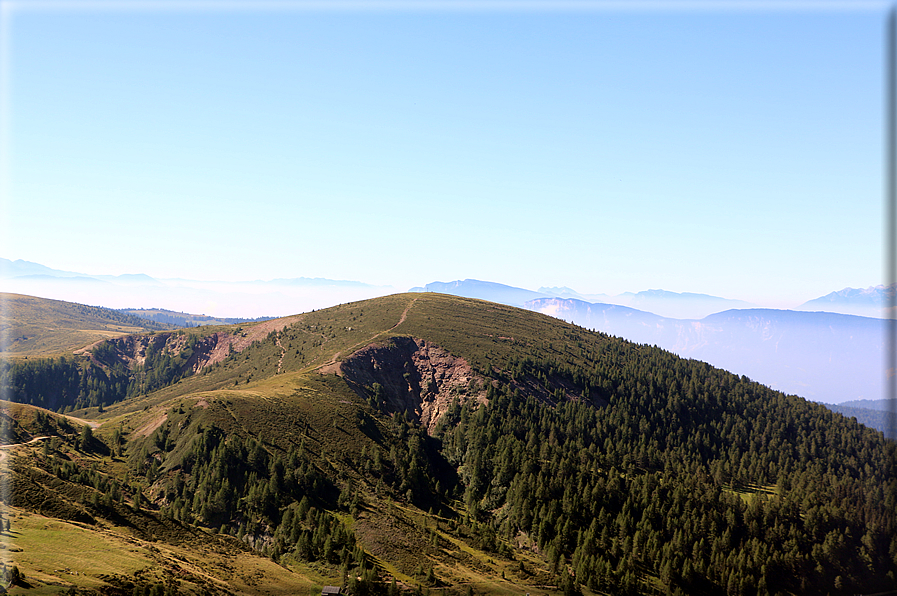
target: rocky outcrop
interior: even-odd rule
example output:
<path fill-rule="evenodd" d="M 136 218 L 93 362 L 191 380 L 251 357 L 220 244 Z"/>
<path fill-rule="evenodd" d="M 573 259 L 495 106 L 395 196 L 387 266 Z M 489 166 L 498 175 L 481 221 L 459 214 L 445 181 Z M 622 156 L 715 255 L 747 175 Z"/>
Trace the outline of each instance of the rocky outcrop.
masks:
<path fill-rule="evenodd" d="M 148 335 L 131 335 L 105 340 L 115 351 L 102 351 L 99 357 L 95 351 L 92 356 L 97 363 L 108 366 L 120 362 L 130 369 L 144 365 L 148 349 L 152 346 L 155 352 L 165 352 L 173 356 L 182 355 L 184 361 L 181 366 L 181 370 L 190 370 L 194 373 L 226 356 L 230 345 L 235 339 L 231 333 L 217 333 L 194 339 L 192 347 L 187 351 L 188 335 L 174 332 L 167 332 Z"/>
<path fill-rule="evenodd" d="M 404 411 L 416 419 L 432 434 L 439 419 L 456 398 L 462 403 L 473 399 L 485 404 L 488 379 L 476 374 L 467 361 L 428 341 L 407 337 L 394 337 L 386 343 L 370 345 L 355 352 L 340 364 L 339 373 L 357 393 L 366 399 L 375 398 L 381 400 L 388 411 L 398 412 Z M 376 390 L 378 384 L 381 389 L 378 395 Z"/>
<path fill-rule="evenodd" d="M 300 319 L 302 315 L 261 322 L 250 326 L 234 326 L 231 330 L 214 332 L 207 335 L 194 336 L 194 332 L 162 332 L 142 335 L 138 334 L 123 336 L 97 342 L 75 353 L 91 353 L 97 364 L 111 366 L 118 362 L 131 369 L 144 364 L 148 347 L 152 345 L 156 351 L 163 351 L 173 356 L 179 355 L 184 359 L 180 370 L 196 373 L 207 367 L 223 361 L 231 352 L 241 352 L 257 341 L 262 341 L 272 332 L 278 332 Z M 114 354 L 106 351 L 101 361 L 93 350 L 105 342 L 114 349 Z"/>

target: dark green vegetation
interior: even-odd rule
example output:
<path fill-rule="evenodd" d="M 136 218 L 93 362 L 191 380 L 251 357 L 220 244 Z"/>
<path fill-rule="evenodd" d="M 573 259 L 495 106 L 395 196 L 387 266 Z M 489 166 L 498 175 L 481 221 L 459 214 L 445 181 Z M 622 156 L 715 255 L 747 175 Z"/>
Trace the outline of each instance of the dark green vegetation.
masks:
<path fill-rule="evenodd" d="M 202 592 L 281 593 L 336 582 L 359 594 L 415 589 L 449 593 L 758 594 L 854 594 L 894 589 L 897 570 L 895 444 L 877 432 L 796 396 L 787 396 L 705 364 L 573 326 L 539 314 L 476 300 L 430 294 L 406 294 L 355 303 L 266 323 L 112 340 L 92 350 L 90 364 L 119 380 L 117 402 L 71 413 L 100 423 L 94 430 L 31 406 L 15 406 L 3 421 L 19 445 L 40 436 L 51 437 L 10 449 L 16 484 L 11 498 L 13 526 L 39 514 L 96 529 L 95 541 L 125 534 L 160 549 L 188 549 L 210 569 L 238 553 L 243 565 L 260 565 L 253 552 L 283 571 L 278 586 L 252 589 L 240 573 L 220 571 L 217 580 L 191 572 L 174 581 L 139 574 L 139 562 L 122 562 L 118 574 L 96 571 L 98 586 L 80 585 L 84 589 Z M 16 562 L 26 581 L 37 576 L 37 562 Z M 173 550 L 160 554 L 146 550 L 172 565 Z M 57 575 L 59 586 L 76 584 Z"/>
<path fill-rule="evenodd" d="M 108 341 L 102 342 L 85 354 L 77 356 L 0 362 L 0 392 L 10 401 L 29 404 L 63 413 L 78 409 L 95 407 L 102 411 L 103 407 L 130 397 L 171 385 L 193 371 L 185 366 L 196 343 L 196 336 L 188 336 L 183 349 L 175 353 L 165 349 L 164 342 L 149 342 L 144 352 L 143 363 L 129 368 L 119 359 L 114 344 Z"/>
<path fill-rule="evenodd" d="M 73 409 L 104 406 L 128 397 L 129 377 L 120 366 L 108 369 L 98 365 L 86 358 L 71 358 L 59 357 L 55 359 L 29 359 L 16 362 L 0 361 L 0 390 L 6 399 L 19 403 L 25 403 L 60 412 L 67 412 Z"/>

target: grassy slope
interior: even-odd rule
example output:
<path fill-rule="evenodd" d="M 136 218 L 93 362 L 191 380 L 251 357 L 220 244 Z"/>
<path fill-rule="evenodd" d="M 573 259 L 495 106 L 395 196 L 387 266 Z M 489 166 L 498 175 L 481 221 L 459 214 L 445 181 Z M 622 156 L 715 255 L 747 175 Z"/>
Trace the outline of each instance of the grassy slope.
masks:
<path fill-rule="evenodd" d="M 0 293 L 0 338 L 4 343 L 2 354 L 8 357 L 46 357 L 72 353 L 73 351 L 100 340 L 122 335 L 171 328 L 166 325 L 146 321 L 108 309 L 16 294 Z"/>
<path fill-rule="evenodd" d="M 11 507 L 8 512 L 14 531 L 0 535 L 0 546 L 17 549 L 11 555 L 11 564 L 17 565 L 25 575 L 30 588 L 16 587 L 10 593 L 33 594 L 54 594 L 64 587 L 98 589 L 107 586 L 123 587 L 130 583 L 163 583 L 174 576 L 180 579 L 182 591 L 225 590 L 242 594 L 317 594 L 324 583 L 335 579 L 314 573 L 295 572 L 212 536 L 195 537 L 190 545 L 174 545 L 129 535 L 128 528 L 88 526 L 47 517 Z"/>

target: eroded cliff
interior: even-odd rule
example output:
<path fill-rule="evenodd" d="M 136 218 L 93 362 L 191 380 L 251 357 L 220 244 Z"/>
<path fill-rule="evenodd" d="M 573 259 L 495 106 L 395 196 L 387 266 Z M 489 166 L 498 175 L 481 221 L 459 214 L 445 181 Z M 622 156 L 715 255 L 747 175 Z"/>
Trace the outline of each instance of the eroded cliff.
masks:
<path fill-rule="evenodd" d="M 355 352 L 339 365 L 339 374 L 365 399 L 375 398 L 389 410 L 395 412 L 404 411 L 420 421 L 432 435 L 439 419 L 456 398 L 462 403 L 472 399 L 485 404 L 488 379 L 477 374 L 466 360 L 455 356 L 439 346 L 425 340 L 407 337 L 394 337 L 384 344 L 370 345 Z"/>

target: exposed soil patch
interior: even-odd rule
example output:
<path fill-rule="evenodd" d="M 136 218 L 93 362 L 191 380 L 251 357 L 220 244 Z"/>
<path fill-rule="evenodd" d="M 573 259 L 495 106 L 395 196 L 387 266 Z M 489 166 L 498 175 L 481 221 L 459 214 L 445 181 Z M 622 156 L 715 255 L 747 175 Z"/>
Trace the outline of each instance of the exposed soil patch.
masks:
<path fill-rule="evenodd" d="M 134 431 L 134 435 L 137 436 L 147 437 L 163 424 L 167 419 L 167 412 L 160 412 L 160 414 L 151 419 L 144 425 Z"/>
<path fill-rule="evenodd" d="M 429 562 L 428 555 L 435 558 L 441 554 L 440 549 L 433 547 L 422 531 L 403 515 L 384 516 L 379 512 L 363 512 L 357 519 L 354 526 L 355 534 L 368 551 L 380 559 L 393 563 L 400 572 L 410 576 L 419 565 Z"/>
<path fill-rule="evenodd" d="M 89 426 L 90 428 L 95 429 L 102 425 L 103 422 L 91 421 L 76 417 L 64 414 L 57 414 L 57 415 L 65 418 L 81 426 Z"/>
<path fill-rule="evenodd" d="M 411 308 L 418 299 L 416 296 L 406 307 L 403 311 L 402 315 L 401 315 L 399 320 L 390 330 L 394 329 L 403 323 L 406 319 L 408 313 Z"/>
<path fill-rule="evenodd" d="M 383 390 L 382 398 L 389 410 L 397 412 L 406 411 L 415 418 L 432 434 L 440 417 L 449 407 L 454 399 L 458 399 L 461 403 L 473 399 L 485 404 L 488 380 L 476 374 L 467 361 L 426 340 L 404 337 L 396 337 L 383 344 L 370 345 L 355 352 L 339 364 L 339 373 L 356 392 L 366 399 L 374 395 L 374 383 L 379 384 Z"/>
<path fill-rule="evenodd" d="M 273 331 L 278 332 L 302 319 L 305 315 L 296 315 L 294 316 L 265 321 L 246 328 L 236 334 L 220 332 L 214 334 L 205 339 L 212 340 L 213 345 L 206 349 L 199 348 L 199 343 L 194 350 L 194 357 L 198 357 L 197 362 L 198 368 L 194 368 L 195 372 L 207 366 L 215 364 L 224 360 L 232 349 L 236 352 L 241 352 L 254 342 L 265 340 L 269 333 Z"/>

